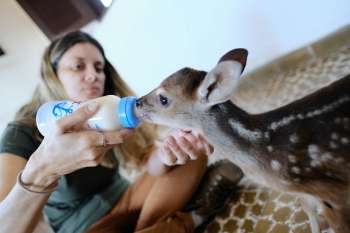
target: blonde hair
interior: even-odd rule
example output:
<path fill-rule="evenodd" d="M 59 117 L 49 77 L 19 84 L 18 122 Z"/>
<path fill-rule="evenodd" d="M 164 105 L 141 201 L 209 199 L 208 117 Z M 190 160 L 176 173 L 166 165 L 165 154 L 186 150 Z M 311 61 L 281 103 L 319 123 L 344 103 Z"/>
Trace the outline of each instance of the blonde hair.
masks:
<path fill-rule="evenodd" d="M 104 95 L 117 95 L 121 97 L 130 96 L 134 96 L 134 93 L 122 79 L 118 73 L 107 59 L 101 45 L 93 38 L 90 35 L 80 31 L 76 31 L 68 34 L 52 42 L 46 49 L 43 55 L 41 65 L 41 78 L 36 88 L 30 101 L 26 104 L 22 106 L 16 114 L 15 120 L 19 122 L 30 126 L 34 128 L 36 137 L 41 141 L 42 137 L 37 128 L 35 122 L 35 116 L 38 109 L 42 104 L 48 101 L 56 100 L 69 99 L 62 85 L 57 76 L 56 71 L 59 60 L 66 51 L 77 43 L 90 43 L 98 48 L 102 55 L 105 61 L 104 71 L 106 76 Z M 154 143 L 156 135 L 156 126 L 143 123 L 130 138 L 123 143 L 114 148 L 115 154 L 118 158 L 120 163 L 125 166 L 129 165 L 134 166 L 140 166 L 147 160 Z M 103 165 L 110 167 L 117 165 L 116 160 L 110 156 L 106 156 L 107 161 Z"/>

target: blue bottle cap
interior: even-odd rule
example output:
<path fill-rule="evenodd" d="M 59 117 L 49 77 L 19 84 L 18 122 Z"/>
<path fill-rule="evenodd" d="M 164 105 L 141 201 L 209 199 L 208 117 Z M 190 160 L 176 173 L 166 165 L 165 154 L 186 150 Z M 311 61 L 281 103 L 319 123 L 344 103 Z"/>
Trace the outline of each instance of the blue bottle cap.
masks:
<path fill-rule="evenodd" d="M 120 99 L 118 110 L 119 121 L 122 127 L 127 128 L 133 128 L 137 127 L 140 122 L 140 121 L 135 114 L 135 106 L 137 98 L 132 96 L 128 96 L 130 97 L 124 97 Z"/>

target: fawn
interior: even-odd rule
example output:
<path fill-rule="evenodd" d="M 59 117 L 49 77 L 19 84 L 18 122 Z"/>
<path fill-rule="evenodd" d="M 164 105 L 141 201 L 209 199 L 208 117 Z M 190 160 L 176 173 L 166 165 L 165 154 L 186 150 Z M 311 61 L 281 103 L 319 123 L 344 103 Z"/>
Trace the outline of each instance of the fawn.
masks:
<path fill-rule="evenodd" d="M 350 116 L 350 75 L 327 86 L 305 97 L 284 106 L 268 112 L 259 114 L 251 114 L 241 109 L 230 101 L 238 84 L 239 78 L 245 67 L 248 52 L 244 49 L 235 49 L 222 56 L 215 68 L 208 73 L 189 68 L 184 68 L 176 72 L 163 81 L 160 86 L 148 94 L 138 99 L 136 108 L 139 115 L 147 121 L 178 128 L 189 128 L 202 133 L 213 146 L 217 154 L 222 158 L 228 159 L 241 168 L 246 176 L 258 183 L 277 190 L 288 192 L 298 195 L 310 220 L 312 232 L 316 233 L 320 232 L 320 223 L 328 225 L 337 233 L 345 233 L 350 232 Z"/>

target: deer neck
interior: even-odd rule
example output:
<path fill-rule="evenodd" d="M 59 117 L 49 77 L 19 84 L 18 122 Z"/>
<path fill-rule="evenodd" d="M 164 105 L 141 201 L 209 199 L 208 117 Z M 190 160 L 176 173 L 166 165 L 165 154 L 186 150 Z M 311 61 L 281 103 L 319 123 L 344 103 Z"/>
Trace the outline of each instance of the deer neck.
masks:
<path fill-rule="evenodd" d="M 230 101 L 216 105 L 212 107 L 201 117 L 200 122 L 203 133 L 208 137 L 208 139 L 220 153 L 225 154 L 225 157 L 230 156 L 234 163 L 240 166 L 246 166 L 247 162 L 255 164 L 255 157 L 256 153 L 255 149 L 257 145 L 263 142 L 263 135 L 257 127 L 259 125 L 254 116 L 246 112 L 235 105 Z"/>
<path fill-rule="evenodd" d="M 264 130 L 267 128 L 268 122 L 265 122 L 264 118 L 257 115 L 253 115 L 246 112 L 235 105 L 230 101 L 214 106 L 208 110 L 204 117 L 200 121 L 202 125 L 202 130 L 210 142 L 214 145 L 216 156 L 223 159 L 227 159 L 239 166 L 248 177 L 257 182 L 270 187 L 272 183 L 275 189 L 289 184 L 273 175 L 274 172 L 270 165 L 271 163 L 271 155 L 269 150 L 270 146 L 269 137 L 269 132 Z M 279 169 L 283 167 L 279 162 L 275 164 Z"/>

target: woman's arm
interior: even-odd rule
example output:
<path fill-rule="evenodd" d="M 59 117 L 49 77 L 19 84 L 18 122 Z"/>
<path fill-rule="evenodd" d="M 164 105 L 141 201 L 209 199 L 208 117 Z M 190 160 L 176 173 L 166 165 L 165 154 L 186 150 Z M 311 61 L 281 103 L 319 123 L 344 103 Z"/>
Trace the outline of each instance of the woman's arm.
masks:
<path fill-rule="evenodd" d="M 25 167 L 27 160 L 17 155 L 7 153 L 0 155 L 0 218 L 1 224 L 0 233 L 15 232 L 32 232 L 36 226 L 42 214 L 42 209 L 50 194 L 39 194 L 28 192 L 16 183 L 17 174 Z"/>
<path fill-rule="evenodd" d="M 5 167 L 4 171 L 0 170 L 0 184 L 4 191 L 1 191 L 0 214 L 0 233 L 11 232 L 15 233 L 32 232 L 40 217 L 43 207 L 47 201 L 50 193 L 36 193 L 39 192 L 48 192 L 56 184 L 60 176 L 65 175 L 82 168 L 95 166 L 99 165 L 99 162 L 109 147 L 123 142 L 124 139 L 134 131 L 130 130 L 111 131 L 104 133 L 88 130 L 76 131 L 78 125 L 82 125 L 97 111 L 98 105 L 91 109 L 88 105 L 79 109 L 70 116 L 63 118 L 58 121 L 51 134 L 45 137 L 41 144 L 31 156 L 27 162 L 13 154 L 2 154 L 0 157 L 0 168 Z M 18 172 L 23 169 L 21 179 L 16 179 Z"/>
<path fill-rule="evenodd" d="M 0 154 L 0 203 L 7 195 L 15 184 L 16 183 L 16 179 L 18 172 L 24 168 L 27 162 L 27 160 L 21 157 L 14 154 L 7 153 L 4 153 Z"/>

